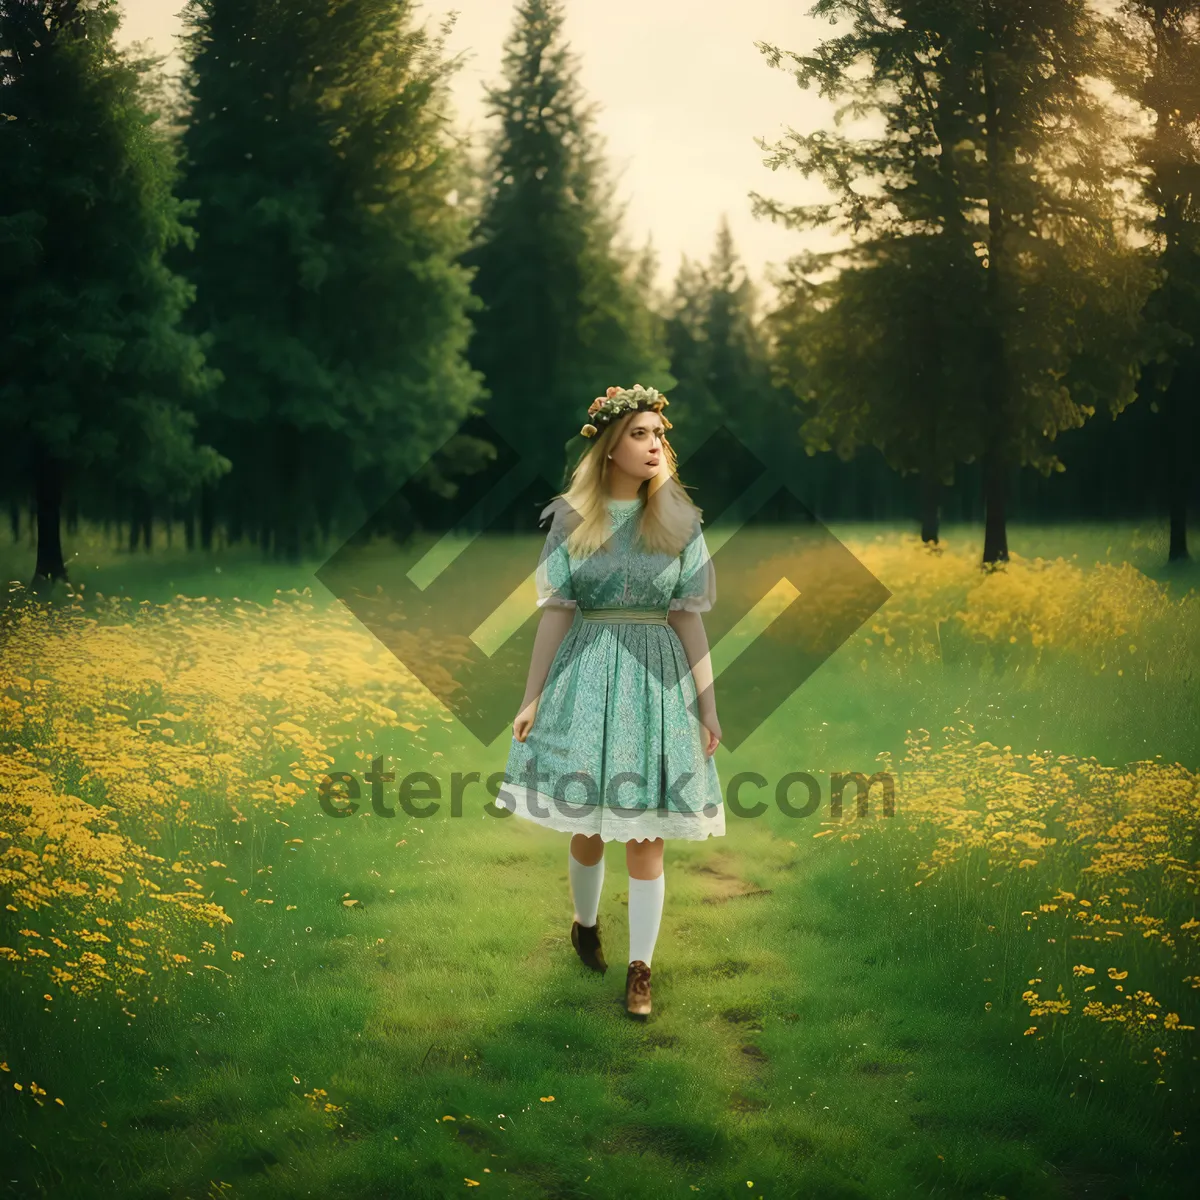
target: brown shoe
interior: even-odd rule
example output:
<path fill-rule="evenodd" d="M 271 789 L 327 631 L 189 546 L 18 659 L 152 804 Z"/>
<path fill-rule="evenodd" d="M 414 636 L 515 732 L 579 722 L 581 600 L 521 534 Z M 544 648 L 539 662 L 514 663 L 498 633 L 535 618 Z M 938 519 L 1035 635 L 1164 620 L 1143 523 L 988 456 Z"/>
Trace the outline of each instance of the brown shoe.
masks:
<path fill-rule="evenodd" d="M 628 1013 L 633 1016 L 643 1018 L 651 1012 L 651 969 L 643 960 L 635 960 L 629 964 L 627 974 L 625 1006 Z"/>
<path fill-rule="evenodd" d="M 606 972 L 607 966 L 603 955 L 599 932 L 598 919 L 595 925 L 589 927 L 581 925 L 578 921 L 573 919 L 571 930 L 571 941 L 581 961 L 590 968 L 602 973 Z"/>

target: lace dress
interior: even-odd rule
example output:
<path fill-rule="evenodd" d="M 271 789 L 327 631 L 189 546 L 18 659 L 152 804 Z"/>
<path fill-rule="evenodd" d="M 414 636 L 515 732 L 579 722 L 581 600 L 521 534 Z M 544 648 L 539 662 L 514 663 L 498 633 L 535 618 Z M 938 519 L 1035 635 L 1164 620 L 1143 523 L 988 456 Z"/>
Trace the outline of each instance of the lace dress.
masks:
<path fill-rule="evenodd" d="M 664 618 L 670 609 L 708 611 L 715 600 L 715 574 L 699 522 L 679 556 L 648 552 L 635 544 L 642 500 L 608 500 L 612 535 L 605 549 L 581 559 L 570 555 L 566 546 L 569 506 L 559 497 L 542 512 L 554 516 L 537 572 L 538 604 L 574 607 L 576 615 L 550 666 L 533 726 L 523 744 L 514 735 L 496 805 L 553 830 L 599 836 L 606 842 L 660 838 L 698 840 L 725 833 L 725 811 L 715 760 L 703 753 L 704 732 L 694 714 L 696 690 L 683 644 Z"/>

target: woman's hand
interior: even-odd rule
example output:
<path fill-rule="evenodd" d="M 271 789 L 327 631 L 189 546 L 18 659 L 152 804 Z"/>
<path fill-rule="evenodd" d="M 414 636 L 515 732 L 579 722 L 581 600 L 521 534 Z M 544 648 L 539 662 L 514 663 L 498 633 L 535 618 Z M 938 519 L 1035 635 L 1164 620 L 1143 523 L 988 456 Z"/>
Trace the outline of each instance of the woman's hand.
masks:
<path fill-rule="evenodd" d="M 537 697 L 524 707 L 515 719 L 513 725 L 514 738 L 519 742 L 524 743 L 534 724 L 539 701 Z"/>
<path fill-rule="evenodd" d="M 710 712 L 701 717 L 701 727 L 704 734 L 704 752 L 707 757 L 711 757 L 722 737 L 722 730 L 715 712 Z"/>

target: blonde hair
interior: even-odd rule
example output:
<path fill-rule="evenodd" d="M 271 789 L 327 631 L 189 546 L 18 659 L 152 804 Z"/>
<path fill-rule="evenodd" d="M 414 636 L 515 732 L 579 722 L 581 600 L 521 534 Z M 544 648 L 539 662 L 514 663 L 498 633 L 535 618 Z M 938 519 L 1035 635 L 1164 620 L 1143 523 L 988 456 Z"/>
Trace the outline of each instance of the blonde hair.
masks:
<path fill-rule="evenodd" d="M 624 435 L 636 412 L 630 412 L 608 424 L 593 440 L 573 471 L 570 484 L 551 504 L 557 506 L 564 501 L 578 518 L 568 538 L 568 553 L 581 558 L 606 548 L 611 535 L 608 507 L 609 451 Z M 703 512 L 693 502 L 679 478 L 676 454 L 664 436 L 662 440 L 663 452 L 659 474 L 645 481 L 639 488 L 639 496 L 644 501 L 637 532 L 645 552 L 679 556 L 692 537 Z"/>

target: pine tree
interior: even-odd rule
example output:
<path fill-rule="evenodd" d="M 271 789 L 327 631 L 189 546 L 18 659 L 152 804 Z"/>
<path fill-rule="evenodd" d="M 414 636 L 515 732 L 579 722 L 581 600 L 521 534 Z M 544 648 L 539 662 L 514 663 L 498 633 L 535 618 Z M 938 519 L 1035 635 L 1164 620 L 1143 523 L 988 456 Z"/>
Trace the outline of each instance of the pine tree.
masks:
<path fill-rule="evenodd" d="M 113 45 L 120 14 L 111 0 L 5 0 L 0 5 L 0 90 L 7 120 L 0 121 L 0 160 L 5 166 L 0 193 L 0 414 L 0 426 L 13 459 L 29 464 L 37 511 L 37 553 L 33 586 L 67 579 L 59 525 L 65 495 L 113 485 L 146 497 L 180 495 L 229 467 L 211 447 L 195 444 L 193 406 L 214 383 L 199 342 L 179 327 L 191 294 L 186 282 L 164 264 L 169 247 L 190 238 L 183 207 L 171 193 L 177 169 L 172 147 L 150 108 L 157 83 L 154 60 L 128 57 Z"/>
<path fill-rule="evenodd" d="M 562 0 L 521 0 L 505 48 L 502 86 L 488 89 L 489 113 L 500 121 L 486 164 L 486 189 L 472 246 L 462 260 L 474 272 L 473 289 L 482 302 L 470 350 L 471 364 L 482 373 L 490 396 L 483 410 L 490 426 L 511 439 L 529 471 L 556 483 L 563 472 L 563 444 L 581 428 L 591 400 L 611 385 L 628 386 L 635 382 L 666 389 L 674 380 L 666 373 L 666 354 L 653 321 L 646 315 L 644 263 L 619 239 L 621 214 L 613 209 L 614 185 L 607 179 L 594 126 L 594 105 L 585 107 L 577 80 L 577 63 L 563 37 Z"/>
<path fill-rule="evenodd" d="M 676 439 L 685 456 L 721 428 L 727 428 L 765 465 L 786 472 L 792 468 L 799 443 L 792 394 L 772 381 L 768 326 L 759 316 L 757 292 L 737 253 L 726 213 L 721 215 L 713 250 L 706 265 L 690 262 L 685 256 L 676 277 L 667 333 L 672 373 L 680 379 L 673 393 L 686 417 L 686 438 Z M 710 491 L 732 497 L 745 488 L 747 482 L 728 473 L 722 478 L 722 463 L 708 463 L 706 481 Z M 729 459 L 729 472 L 745 469 Z"/>
<path fill-rule="evenodd" d="M 716 242 L 707 270 L 708 292 L 703 334 L 706 347 L 705 386 L 717 407 L 712 420 L 727 424 L 750 447 L 762 450 L 771 445 L 771 390 L 766 353 L 757 316 L 757 293 L 737 254 L 726 213 L 721 215 Z"/>
<path fill-rule="evenodd" d="M 778 342 L 776 374 L 805 404 L 807 415 L 800 432 L 809 454 L 834 453 L 840 462 L 849 462 L 865 447 L 874 447 L 898 474 L 919 476 L 922 540 L 936 544 L 939 536 L 939 502 L 942 489 L 953 485 L 956 460 L 969 461 L 980 453 L 983 418 L 976 384 L 979 306 L 977 270 L 956 270 L 938 237 L 880 238 L 859 247 L 852 261 L 832 277 L 808 284 L 800 273 L 787 280 L 781 303 L 770 319 Z"/>
<path fill-rule="evenodd" d="M 679 438 L 672 438 L 673 445 L 683 458 L 703 440 L 703 430 L 715 428 L 720 419 L 720 409 L 708 386 L 707 326 L 711 287 L 705 267 L 683 255 L 674 280 L 666 325 L 666 344 L 672 373 L 678 380 L 671 393 L 672 403 L 680 413 L 688 413 L 691 418 L 681 429 Z"/>
<path fill-rule="evenodd" d="M 1108 22 L 1108 32 L 1121 52 L 1110 57 L 1110 77 L 1121 92 L 1143 106 L 1154 118 L 1149 132 L 1132 135 L 1136 161 L 1145 168 L 1144 193 L 1153 210 L 1151 253 L 1157 258 L 1160 283 L 1147 302 L 1145 314 L 1152 349 L 1143 368 L 1140 389 L 1160 415 L 1161 447 L 1169 521 L 1168 561 L 1188 560 L 1187 525 L 1189 482 L 1196 478 L 1195 457 L 1200 438 L 1200 3 L 1195 0 L 1124 0 L 1118 18 Z"/>
<path fill-rule="evenodd" d="M 196 326 L 213 336 L 212 357 L 225 376 L 211 429 L 237 465 L 229 486 L 217 499 L 233 539 L 244 531 L 277 554 L 295 559 L 339 522 L 359 521 L 378 506 L 452 434 L 479 395 L 479 381 L 465 361 L 473 299 L 458 257 L 467 244 L 470 223 L 453 195 L 463 181 L 463 156 L 446 127 L 448 61 L 444 58 L 445 25 L 437 37 L 412 24 L 413 3 L 382 0 L 192 0 L 185 13 L 190 117 L 184 137 L 187 158 L 186 195 L 199 201 L 197 227 L 203 252 L 188 266 L 197 287 Z M 201 523 L 208 538 L 217 517 L 212 496 Z"/>
<path fill-rule="evenodd" d="M 847 19 L 850 31 L 822 43 L 811 56 L 792 55 L 797 82 L 846 99 L 844 111 L 881 114 L 882 136 L 853 139 L 824 131 L 783 140 L 767 163 L 819 173 L 835 195 L 831 203 L 789 209 L 754 195 L 755 211 L 801 229 L 827 223 L 855 238 L 849 254 L 807 255 L 795 263 L 795 276 L 838 264 L 868 273 L 832 287 L 839 309 L 822 318 L 820 300 L 795 309 L 826 328 L 822 336 L 832 348 L 818 377 L 816 437 L 835 432 L 848 450 L 872 440 L 900 470 L 920 471 L 926 482 L 926 533 L 933 488 L 951 479 L 955 463 L 983 461 L 986 505 L 984 563 L 1007 559 L 1006 494 L 1010 473 L 1024 465 L 1046 474 L 1063 469 L 1053 444 L 1058 432 L 1081 425 L 1102 403 L 1117 413 L 1133 398 L 1137 356 L 1137 311 L 1149 277 L 1122 239 L 1107 146 L 1106 111 L 1086 85 L 1097 70 L 1097 24 L 1083 0 L 1051 0 L 1035 6 L 1011 0 L 820 0 L 812 15 Z M 875 384 L 865 388 L 862 354 L 874 359 Z M 771 63 L 779 65 L 784 52 L 762 45 Z M 842 387 L 829 387 L 841 359 Z"/>

